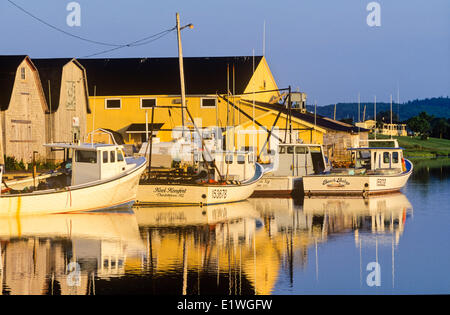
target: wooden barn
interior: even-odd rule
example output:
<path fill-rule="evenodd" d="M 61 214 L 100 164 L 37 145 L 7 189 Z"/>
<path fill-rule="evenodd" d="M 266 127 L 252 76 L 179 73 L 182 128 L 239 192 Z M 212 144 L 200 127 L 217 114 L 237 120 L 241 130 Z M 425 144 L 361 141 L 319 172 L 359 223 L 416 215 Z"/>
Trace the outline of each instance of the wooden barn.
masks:
<path fill-rule="evenodd" d="M 29 164 L 32 160 L 34 151 L 37 160 L 45 160 L 46 150 L 43 145 L 46 135 L 46 126 L 45 128 L 47 106 L 41 84 L 38 71 L 36 67 L 28 56 L 22 55 L 20 56 L 0 56 L 0 102 L 1 114 L 2 138 L 4 154 L 8 157 L 13 157 L 18 161 L 22 161 Z"/>
<path fill-rule="evenodd" d="M 38 70 L 48 108 L 48 112 L 46 124 L 46 142 L 75 142 L 79 140 L 83 141 L 86 135 L 86 131 L 87 123 L 86 119 L 87 115 L 90 111 L 88 98 L 86 72 L 84 68 L 76 59 L 64 58 L 59 58 L 55 59 L 32 59 Z M 47 159 L 59 161 L 63 159 L 62 153 L 50 152 L 47 152 Z"/>

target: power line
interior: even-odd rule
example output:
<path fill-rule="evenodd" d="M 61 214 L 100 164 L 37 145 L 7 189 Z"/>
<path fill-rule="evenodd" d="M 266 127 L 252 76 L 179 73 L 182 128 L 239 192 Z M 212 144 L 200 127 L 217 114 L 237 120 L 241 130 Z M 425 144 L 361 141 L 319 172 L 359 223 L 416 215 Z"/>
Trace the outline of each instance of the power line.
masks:
<path fill-rule="evenodd" d="M 106 46 L 115 47 L 82 57 L 86 58 L 121 49 L 121 48 L 137 46 L 145 45 L 157 40 L 165 36 L 176 29 L 176 27 L 171 28 L 163 31 L 143 38 L 126 44 L 116 44 L 97 41 L 86 38 L 73 34 L 55 26 L 34 15 L 17 4 L 10 0 L 7 0 L 10 4 L 14 6 L 18 9 L 34 19 L 53 29 L 71 37 L 91 43 Z"/>
<path fill-rule="evenodd" d="M 88 42 L 100 45 L 109 46 L 113 46 L 117 47 L 122 45 L 97 41 L 88 39 L 68 32 L 51 24 L 36 16 L 31 13 L 23 8 L 12 1 L 11 0 L 7 0 L 9 3 L 17 8 L 34 19 L 44 24 L 49 27 L 66 35 L 69 36 Z"/>
<path fill-rule="evenodd" d="M 172 28 L 167 30 L 151 36 L 147 38 L 143 39 L 127 44 L 116 47 L 98 52 L 96 53 L 84 56 L 81 58 L 89 58 L 98 55 L 114 51 L 122 48 L 129 47 L 134 47 L 148 44 L 161 38 L 165 36 L 175 29 L 176 28 Z M 148 40 L 151 37 L 156 37 L 154 36 L 159 36 L 151 40 Z M 149 41 L 143 42 L 141 41 L 147 40 Z"/>

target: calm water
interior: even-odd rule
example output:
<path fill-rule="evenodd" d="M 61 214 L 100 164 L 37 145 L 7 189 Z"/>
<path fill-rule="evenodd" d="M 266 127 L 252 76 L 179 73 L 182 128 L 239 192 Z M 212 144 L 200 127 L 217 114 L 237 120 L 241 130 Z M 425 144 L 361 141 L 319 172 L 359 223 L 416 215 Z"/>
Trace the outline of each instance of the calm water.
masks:
<path fill-rule="evenodd" d="M 5 218 L 0 218 L 1 255 L 0 259 L 1 293 L 6 294 L 281 294 L 367 294 L 450 293 L 450 190 L 450 159 L 415 162 L 415 171 L 403 193 L 364 200 L 359 198 L 263 199 L 251 199 L 247 202 L 202 208 L 188 207 L 135 208 L 114 213 L 97 213 Z"/>

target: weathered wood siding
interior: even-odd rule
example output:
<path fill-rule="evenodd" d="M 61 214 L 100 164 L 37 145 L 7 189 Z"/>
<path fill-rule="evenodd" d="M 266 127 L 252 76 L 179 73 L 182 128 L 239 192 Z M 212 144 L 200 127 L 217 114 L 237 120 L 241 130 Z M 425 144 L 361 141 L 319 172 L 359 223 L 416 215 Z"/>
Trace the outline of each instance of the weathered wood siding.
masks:
<path fill-rule="evenodd" d="M 47 117 L 47 142 L 64 142 L 68 143 L 74 140 L 79 140 L 83 141 L 86 135 L 87 113 L 87 91 L 84 71 L 73 61 L 72 61 L 63 66 L 62 73 L 58 109 Z M 48 158 L 52 160 L 59 161 L 63 161 L 63 152 L 48 152 Z M 74 139 L 74 131 L 77 135 L 77 139 Z"/>
<path fill-rule="evenodd" d="M 36 159 L 41 160 L 45 160 L 46 156 L 46 151 L 43 145 L 45 142 L 45 115 L 46 105 L 37 71 L 26 58 L 19 66 L 17 70 L 13 89 L 8 109 L 2 112 L 3 138 L 5 155 L 12 157 L 19 161 L 30 163 L 33 157 L 33 152 L 37 151 Z"/>

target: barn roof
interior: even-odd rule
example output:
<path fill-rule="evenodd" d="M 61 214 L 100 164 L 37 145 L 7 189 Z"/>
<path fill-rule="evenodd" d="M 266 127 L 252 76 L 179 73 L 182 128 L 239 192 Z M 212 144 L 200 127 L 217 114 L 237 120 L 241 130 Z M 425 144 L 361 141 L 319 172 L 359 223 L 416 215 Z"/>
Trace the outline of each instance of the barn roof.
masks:
<path fill-rule="evenodd" d="M 77 59 L 86 69 L 88 79 L 89 95 L 94 95 L 94 87 L 96 87 L 95 95 L 100 96 L 141 95 L 180 95 L 180 79 L 178 58 L 172 58 L 127 58 L 105 59 Z M 233 64 L 235 69 L 235 90 L 237 95 L 243 93 L 253 75 L 253 56 L 242 56 L 238 57 L 183 57 L 185 80 L 186 94 L 193 95 L 202 95 L 220 93 L 226 93 L 227 83 L 227 65 L 229 65 L 230 87 L 232 83 Z M 258 55 L 255 59 L 255 69 L 263 58 Z"/>
<path fill-rule="evenodd" d="M 4 55 L 0 57 L 0 110 L 6 110 L 9 106 L 11 96 L 17 70 L 18 67 L 27 56 L 25 55 Z"/>
<path fill-rule="evenodd" d="M 50 58 L 46 59 L 33 59 L 33 62 L 38 70 L 43 90 L 49 110 L 51 107 L 51 112 L 55 112 L 58 110 L 59 106 L 63 67 L 68 63 L 72 61 L 83 71 L 85 70 L 80 63 L 76 59 L 68 58 Z M 88 102 L 88 95 L 86 95 L 87 112 L 90 113 Z"/>
<path fill-rule="evenodd" d="M 358 127 L 331 119 L 323 116 L 308 112 L 301 112 L 296 109 L 291 109 L 291 115 L 299 119 L 307 122 L 311 124 L 316 124 L 316 125 L 325 129 L 336 131 L 352 132 L 357 133 L 358 131 L 365 132 L 369 130 Z M 274 110 L 279 111 L 288 116 L 288 111 L 287 107 L 280 104 L 272 104 L 263 102 L 255 101 L 255 105 Z M 249 103 L 253 103 L 253 100 L 242 100 Z"/>

